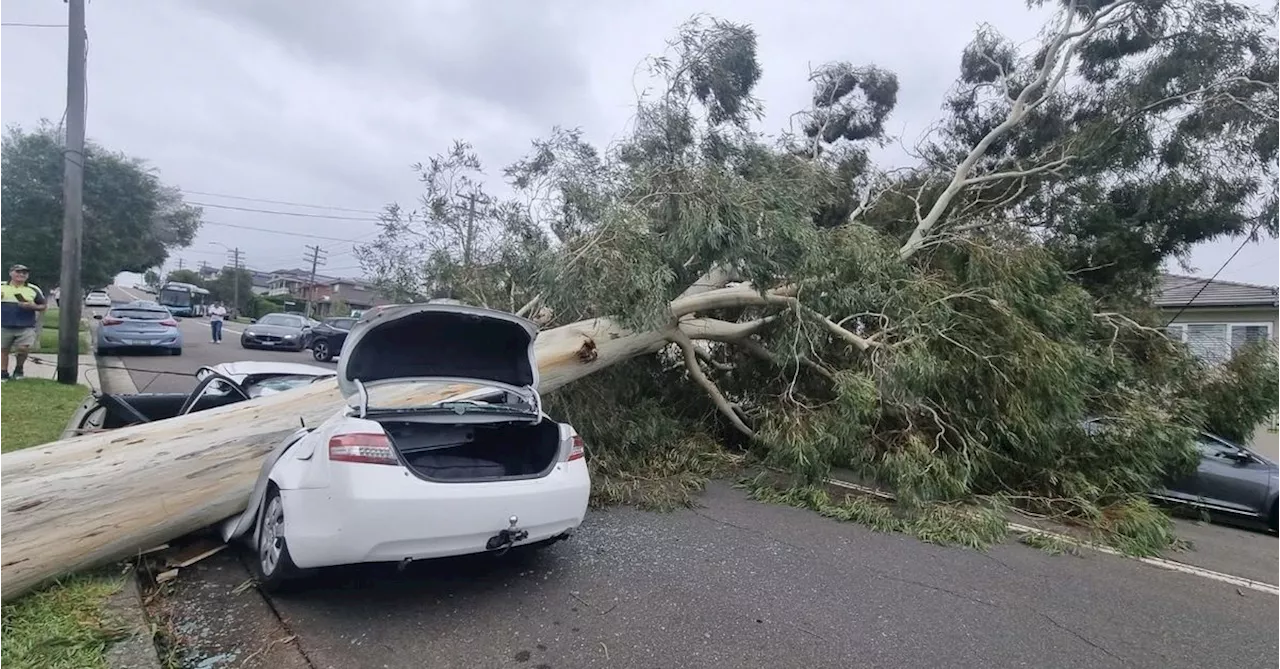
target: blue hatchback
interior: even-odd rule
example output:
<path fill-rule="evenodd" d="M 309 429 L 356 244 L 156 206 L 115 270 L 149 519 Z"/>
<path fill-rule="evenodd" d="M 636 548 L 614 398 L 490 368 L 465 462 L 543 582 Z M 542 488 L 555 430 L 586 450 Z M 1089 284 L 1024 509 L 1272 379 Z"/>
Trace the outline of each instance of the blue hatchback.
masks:
<path fill-rule="evenodd" d="M 99 322 L 96 338 L 96 350 L 98 355 L 110 355 L 125 350 L 157 350 L 173 355 L 181 355 L 183 343 L 182 334 L 174 317 L 165 307 L 149 302 L 137 302 L 129 304 L 113 306 L 105 315 L 95 315 Z"/>

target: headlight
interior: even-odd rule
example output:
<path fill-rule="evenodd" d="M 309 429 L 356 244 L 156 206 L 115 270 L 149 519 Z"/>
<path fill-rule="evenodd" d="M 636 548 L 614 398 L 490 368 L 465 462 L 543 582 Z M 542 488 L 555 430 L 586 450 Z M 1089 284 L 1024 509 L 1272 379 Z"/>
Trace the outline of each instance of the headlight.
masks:
<path fill-rule="evenodd" d="M 296 335 L 292 334 L 286 334 L 285 336 L 284 334 L 284 339 L 292 339 L 296 338 Z"/>

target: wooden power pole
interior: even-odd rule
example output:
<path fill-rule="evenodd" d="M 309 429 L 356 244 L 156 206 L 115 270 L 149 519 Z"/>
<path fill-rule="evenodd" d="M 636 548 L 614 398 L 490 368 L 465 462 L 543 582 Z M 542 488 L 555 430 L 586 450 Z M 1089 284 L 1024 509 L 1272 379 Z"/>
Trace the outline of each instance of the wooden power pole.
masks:
<path fill-rule="evenodd" d="M 58 349 L 56 368 L 57 382 L 74 385 L 78 379 L 79 335 L 83 294 L 81 283 L 81 247 L 83 227 L 83 179 L 85 159 L 86 85 L 86 37 L 84 0 L 69 0 L 68 33 L 68 63 L 65 142 L 64 151 L 64 215 L 61 254 L 60 295 L 65 297 L 60 303 Z"/>
<path fill-rule="evenodd" d="M 234 318 L 239 314 L 240 298 L 240 279 L 241 273 L 243 252 L 238 246 L 229 250 L 232 262 L 233 296 L 233 302 L 231 311 Z"/>
<path fill-rule="evenodd" d="M 328 252 L 317 245 L 310 245 L 305 247 L 307 252 L 304 256 L 304 260 L 311 263 L 310 274 L 310 278 L 307 289 L 307 297 L 306 316 L 311 317 L 313 311 L 317 266 L 323 264 L 325 260 L 324 255 Z"/>

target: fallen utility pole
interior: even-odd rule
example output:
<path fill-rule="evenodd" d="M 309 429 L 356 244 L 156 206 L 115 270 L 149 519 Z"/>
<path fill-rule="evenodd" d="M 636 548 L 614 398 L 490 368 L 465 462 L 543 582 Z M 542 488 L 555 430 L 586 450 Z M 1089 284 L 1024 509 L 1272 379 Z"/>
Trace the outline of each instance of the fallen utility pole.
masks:
<path fill-rule="evenodd" d="M 79 335 L 83 297 L 81 285 L 81 253 L 83 226 L 83 182 L 85 151 L 86 94 L 85 90 L 86 64 L 85 0 L 69 0 L 66 132 L 63 154 L 64 162 L 64 215 L 61 252 L 60 293 L 65 299 L 60 299 L 58 347 L 56 366 L 56 380 L 64 384 L 74 384 L 78 381 Z"/>

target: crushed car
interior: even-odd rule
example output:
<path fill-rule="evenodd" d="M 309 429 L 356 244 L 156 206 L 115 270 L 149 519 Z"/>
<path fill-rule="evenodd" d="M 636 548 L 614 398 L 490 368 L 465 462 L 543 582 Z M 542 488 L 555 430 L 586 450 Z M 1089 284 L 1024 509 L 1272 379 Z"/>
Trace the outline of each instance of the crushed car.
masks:
<path fill-rule="evenodd" d="M 197 386 L 188 393 L 152 393 L 118 394 L 94 392 L 79 408 L 73 418 L 72 429 L 77 433 L 113 429 L 175 417 L 281 392 L 334 376 L 334 370 L 301 363 L 243 361 L 203 367 L 196 372 Z"/>
<path fill-rule="evenodd" d="M 572 426 L 552 420 L 542 410 L 535 353 L 536 324 L 512 314 L 462 305 L 430 303 L 396 306 L 365 315 L 349 333 L 337 369 L 337 383 L 349 406 L 321 424 L 300 429 L 280 444 L 265 460 L 246 511 L 223 524 L 224 541 L 243 540 L 255 554 L 253 565 L 259 586 L 269 590 L 296 582 L 312 568 L 370 562 L 398 562 L 550 545 L 566 538 L 584 521 L 591 487 L 581 438 Z M 403 406 L 407 388 L 424 399 L 420 405 Z M 399 402 L 387 399 L 398 392 Z"/>

